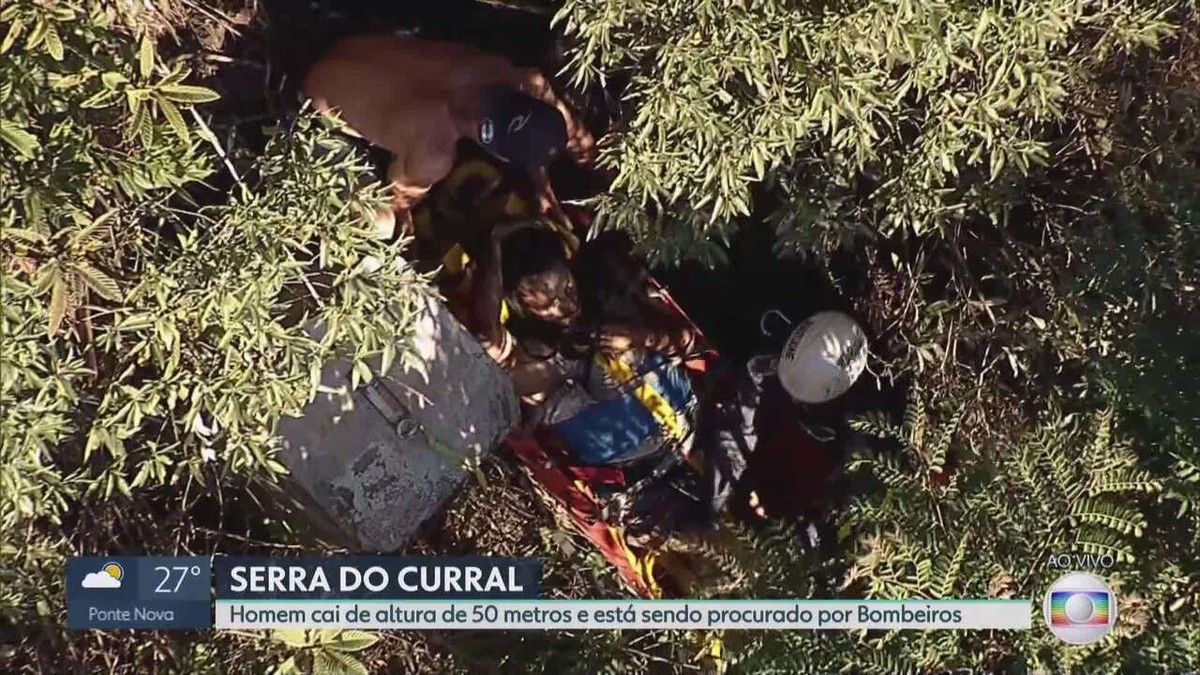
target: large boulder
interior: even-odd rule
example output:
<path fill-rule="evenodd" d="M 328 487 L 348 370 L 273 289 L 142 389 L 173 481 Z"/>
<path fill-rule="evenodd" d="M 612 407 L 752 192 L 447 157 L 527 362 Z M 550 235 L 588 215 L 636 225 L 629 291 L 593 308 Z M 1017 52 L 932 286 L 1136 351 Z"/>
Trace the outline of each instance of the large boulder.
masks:
<path fill-rule="evenodd" d="M 322 374 L 322 391 L 299 418 L 284 420 L 280 430 L 284 440 L 282 459 L 317 511 L 311 520 L 324 526 L 325 533 L 361 551 L 391 552 L 405 545 L 424 521 L 435 514 L 464 482 L 469 464 L 494 450 L 519 421 L 519 403 L 509 377 L 486 355 L 478 343 L 439 302 L 430 300 L 418 322 L 415 338 L 416 361 L 407 366 L 398 361 L 387 373 L 353 391 L 349 389 L 350 363 L 342 361 L 326 364 Z"/>

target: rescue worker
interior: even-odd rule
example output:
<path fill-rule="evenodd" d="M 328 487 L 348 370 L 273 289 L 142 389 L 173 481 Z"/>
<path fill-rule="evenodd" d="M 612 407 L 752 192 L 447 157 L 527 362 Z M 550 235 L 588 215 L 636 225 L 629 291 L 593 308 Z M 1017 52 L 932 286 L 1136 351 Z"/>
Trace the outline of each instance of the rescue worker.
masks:
<path fill-rule="evenodd" d="M 554 94 L 547 79 L 535 69 L 517 67 L 508 59 L 464 45 L 391 34 L 350 36 L 334 44 L 306 75 L 302 88 L 319 112 L 338 116 L 347 126 L 347 132 L 393 153 L 387 174 L 393 196 L 392 213 L 380 214 L 383 221 L 393 218 L 401 233 L 412 232 L 411 209 L 454 167 L 458 144 L 463 138 L 475 142 L 532 178 L 542 214 L 560 222 L 566 220 L 547 176 L 546 167 L 563 149 L 584 164 L 594 159 L 595 141 L 567 104 Z"/>

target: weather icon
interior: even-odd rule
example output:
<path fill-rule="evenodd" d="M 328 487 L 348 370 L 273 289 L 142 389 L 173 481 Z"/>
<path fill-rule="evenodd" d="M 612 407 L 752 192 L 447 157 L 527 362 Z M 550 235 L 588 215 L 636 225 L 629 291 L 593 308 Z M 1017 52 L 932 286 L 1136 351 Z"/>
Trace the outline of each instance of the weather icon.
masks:
<path fill-rule="evenodd" d="M 88 573 L 83 579 L 81 584 L 83 588 L 95 589 L 106 588 L 121 588 L 121 580 L 124 576 L 123 569 L 118 563 L 112 562 L 106 562 L 100 571 Z"/>

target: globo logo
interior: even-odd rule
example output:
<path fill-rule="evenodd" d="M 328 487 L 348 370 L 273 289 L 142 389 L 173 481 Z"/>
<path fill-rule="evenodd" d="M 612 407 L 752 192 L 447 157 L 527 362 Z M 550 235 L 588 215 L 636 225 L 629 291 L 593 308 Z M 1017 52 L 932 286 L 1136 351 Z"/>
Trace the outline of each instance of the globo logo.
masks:
<path fill-rule="evenodd" d="M 1069 644 L 1078 645 L 1090 644 L 1104 638 L 1115 624 L 1117 615 L 1116 597 L 1103 579 L 1095 575 L 1079 572 L 1073 572 L 1060 577 L 1049 589 L 1044 599 L 1044 619 L 1048 628 L 1058 637 Z"/>

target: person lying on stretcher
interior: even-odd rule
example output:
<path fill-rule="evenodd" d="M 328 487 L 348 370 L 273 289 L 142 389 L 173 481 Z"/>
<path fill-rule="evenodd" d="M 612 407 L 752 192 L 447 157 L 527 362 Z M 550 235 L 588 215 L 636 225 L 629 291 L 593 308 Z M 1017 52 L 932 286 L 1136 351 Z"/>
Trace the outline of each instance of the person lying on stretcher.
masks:
<path fill-rule="evenodd" d="M 486 252 L 479 259 L 471 315 L 472 329 L 489 354 L 511 374 L 519 396 L 532 409 L 531 422 L 554 427 L 579 460 L 593 465 L 620 462 L 652 453 L 673 437 L 680 440 L 691 435 L 686 411 L 694 400 L 689 381 L 671 361 L 692 351 L 698 336 L 686 327 L 604 322 L 604 317 L 587 317 L 581 312 L 580 291 L 565 257 L 561 237 L 535 223 L 519 222 L 498 226 L 492 231 Z"/>

